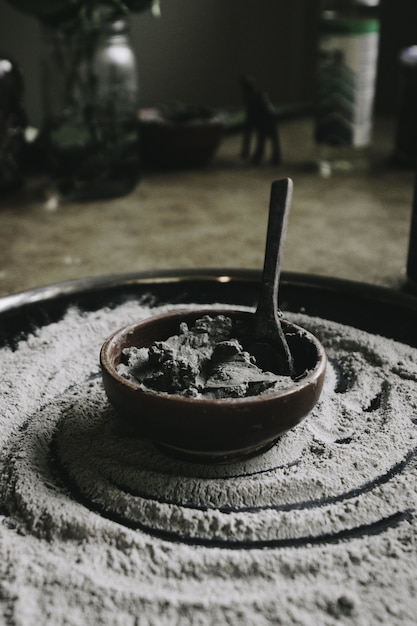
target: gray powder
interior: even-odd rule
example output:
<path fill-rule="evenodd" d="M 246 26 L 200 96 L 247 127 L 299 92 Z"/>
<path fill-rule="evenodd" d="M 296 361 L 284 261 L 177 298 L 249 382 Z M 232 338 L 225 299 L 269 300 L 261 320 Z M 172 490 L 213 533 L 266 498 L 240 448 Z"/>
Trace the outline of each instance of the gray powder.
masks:
<path fill-rule="evenodd" d="M 150 308 L 133 302 L 87 314 L 71 308 L 61 321 L 44 327 L 12 349 L 0 349 L 0 622 L 9 626 L 72 625 L 259 624 L 341 626 L 414 625 L 417 611 L 416 542 L 417 350 L 355 329 L 294 313 L 286 317 L 316 334 L 327 350 L 329 365 L 321 400 L 309 416 L 265 454 L 243 462 L 222 466 L 208 466 L 176 461 L 160 453 L 151 442 L 128 437 L 119 426 L 102 388 L 98 364 L 98 352 L 104 339 L 120 326 L 174 307 Z"/>

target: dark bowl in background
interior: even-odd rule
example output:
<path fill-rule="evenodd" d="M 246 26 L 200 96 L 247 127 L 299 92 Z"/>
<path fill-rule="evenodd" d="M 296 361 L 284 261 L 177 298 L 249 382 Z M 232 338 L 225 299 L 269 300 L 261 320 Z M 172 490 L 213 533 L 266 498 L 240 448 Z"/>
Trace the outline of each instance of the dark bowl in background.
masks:
<path fill-rule="evenodd" d="M 224 123 L 220 115 L 211 109 L 203 107 L 174 106 L 166 107 L 141 109 L 139 113 L 140 131 L 140 148 L 144 166 L 179 169 L 203 167 L 212 159 L 218 148 L 224 133 Z"/>

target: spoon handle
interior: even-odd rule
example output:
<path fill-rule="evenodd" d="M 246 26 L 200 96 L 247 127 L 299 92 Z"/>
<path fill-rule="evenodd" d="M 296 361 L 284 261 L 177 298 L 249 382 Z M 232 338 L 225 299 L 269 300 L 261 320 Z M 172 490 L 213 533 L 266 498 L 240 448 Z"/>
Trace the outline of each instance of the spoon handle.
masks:
<path fill-rule="evenodd" d="M 261 326 L 265 331 L 274 327 L 278 314 L 278 288 L 280 273 L 282 246 L 286 233 L 289 213 L 292 200 L 293 183 L 291 179 L 285 178 L 273 182 L 271 188 L 267 236 L 262 280 L 257 309 L 255 316 L 258 328 Z"/>

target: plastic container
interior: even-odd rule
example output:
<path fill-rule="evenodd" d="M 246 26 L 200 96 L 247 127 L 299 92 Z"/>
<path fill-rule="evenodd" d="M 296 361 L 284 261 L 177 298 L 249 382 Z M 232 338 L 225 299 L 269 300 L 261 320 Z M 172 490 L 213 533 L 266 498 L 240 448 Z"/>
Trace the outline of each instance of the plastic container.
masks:
<path fill-rule="evenodd" d="M 337 171 L 350 171 L 367 166 L 369 157 L 368 150 L 371 143 L 374 99 L 376 82 L 380 24 L 378 16 L 379 0 L 325 0 L 321 14 L 319 28 L 319 55 L 317 73 L 317 92 L 314 136 L 317 148 L 317 161 L 320 173 L 324 176 L 328 176 Z"/>

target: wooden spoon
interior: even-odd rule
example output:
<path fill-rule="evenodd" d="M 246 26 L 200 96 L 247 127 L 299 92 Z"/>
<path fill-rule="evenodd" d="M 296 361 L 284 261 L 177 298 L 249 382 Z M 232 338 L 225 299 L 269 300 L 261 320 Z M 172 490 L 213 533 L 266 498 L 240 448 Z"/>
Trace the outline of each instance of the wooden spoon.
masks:
<path fill-rule="evenodd" d="M 270 205 L 264 263 L 262 281 L 258 303 L 250 335 L 250 342 L 247 348 L 249 352 L 255 356 L 258 367 L 264 370 L 279 374 L 292 376 L 294 370 L 292 357 L 280 321 L 281 314 L 278 308 L 278 287 L 279 283 L 281 254 L 287 226 L 292 197 L 293 183 L 290 178 L 273 181 L 271 188 Z"/>

